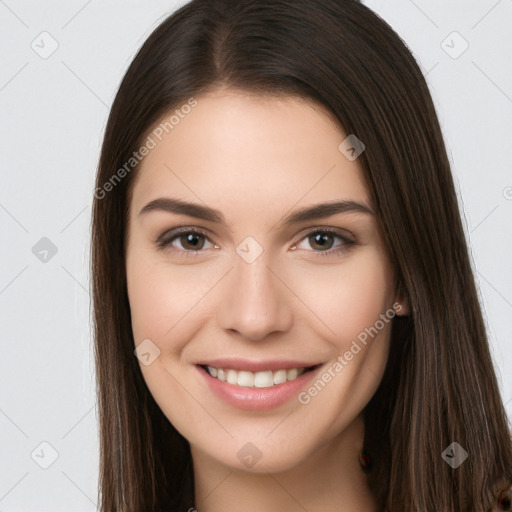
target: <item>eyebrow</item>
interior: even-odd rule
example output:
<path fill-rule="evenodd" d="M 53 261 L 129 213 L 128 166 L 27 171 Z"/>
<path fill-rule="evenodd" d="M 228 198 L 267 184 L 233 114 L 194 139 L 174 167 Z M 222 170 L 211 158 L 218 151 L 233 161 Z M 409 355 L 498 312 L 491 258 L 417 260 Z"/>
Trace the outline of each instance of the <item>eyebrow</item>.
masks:
<path fill-rule="evenodd" d="M 302 222 L 319 219 L 341 213 L 361 213 L 375 216 L 375 212 L 367 205 L 357 202 L 349 200 L 338 200 L 305 207 L 295 211 L 286 217 L 282 222 L 284 226 L 288 226 Z M 206 206 L 174 198 L 158 198 L 151 201 L 140 210 L 139 216 L 154 211 L 162 211 L 189 216 L 204 220 L 226 225 L 224 214 L 220 211 Z"/>

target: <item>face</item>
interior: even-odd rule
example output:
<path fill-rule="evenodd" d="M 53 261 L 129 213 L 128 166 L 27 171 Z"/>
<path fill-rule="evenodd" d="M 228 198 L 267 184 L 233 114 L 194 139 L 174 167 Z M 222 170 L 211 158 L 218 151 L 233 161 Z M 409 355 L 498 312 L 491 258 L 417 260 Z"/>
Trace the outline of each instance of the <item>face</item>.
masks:
<path fill-rule="evenodd" d="M 348 159 L 338 147 L 347 136 L 325 109 L 300 99 L 250 96 L 230 89 L 195 98 L 198 104 L 166 134 L 160 129 L 151 136 L 157 145 L 145 156 L 134 187 L 130 205 L 126 268 L 134 340 L 139 352 L 139 364 L 147 386 L 166 417 L 191 444 L 192 451 L 230 467 L 255 472 L 284 470 L 298 465 L 323 446 L 336 440 L 356 420 L 378 387 L 386 363 L 394 302 L 392 273 L 358 160 Z M 328 202 L 330 207 L 314 208 Z"/>

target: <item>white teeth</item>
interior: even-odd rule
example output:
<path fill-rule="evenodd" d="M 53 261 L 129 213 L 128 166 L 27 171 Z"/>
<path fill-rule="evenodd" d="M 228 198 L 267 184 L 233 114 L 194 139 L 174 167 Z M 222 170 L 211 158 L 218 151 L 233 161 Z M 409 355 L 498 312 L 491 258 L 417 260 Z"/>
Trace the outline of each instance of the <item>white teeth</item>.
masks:
<path fill-rule="evenodd" d="M 287 371 L 283 369 L 275 372 L 273 377 L 273 381 L 276 385 L 287 381 Z"/>
<path fill-rule="evenodd" d="M 207 370 L 210 375 L 222 381 L 227 381 L 227 383 L 245 387 L 268 388 L 285 382 L 294 380 L 300 376 L 305 372 L 305 368 L 281 369 L 273 372 L 269 370 L 257 372 L 243 371 L 239 371 L 232 369 L 227 369 L 217 368 L 210 366 L 206 366 Z"/>
<path fill-rule="evenodd" d="M 255 376 L 252 372 L 244 371 L 240 371 L 238 374 L 238 379 L 237 384 L 240 386 L 249 387 L 253 387 L 254 385 Z"/>
<path fill-rule="evenodd" d="M 227 369 L 226 379 L 229 384 L 237 384 L 238 382 L 238 375 L 236 371 L 231 369 L 229 369 L 228 371 Z"/>
<path fill-rule="evenodd" d="M 273 375 L 272 371 L 263 371 L 255 373 L 254 382 L 254 387 L 260 388 L 264 388 L 269 387 L 274 385 L 273 380 Z"/>
<path fill-rule="evenodd" d="M 294 380 L 298 375 L 298 369 L 294 368 L 287 370 L 287 380 Z"/>

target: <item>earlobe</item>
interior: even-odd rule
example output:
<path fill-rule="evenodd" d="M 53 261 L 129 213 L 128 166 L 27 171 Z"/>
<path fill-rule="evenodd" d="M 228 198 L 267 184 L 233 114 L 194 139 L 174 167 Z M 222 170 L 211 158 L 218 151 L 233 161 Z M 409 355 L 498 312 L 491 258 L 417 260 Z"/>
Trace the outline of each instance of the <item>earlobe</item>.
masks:
<path fill-rule="evenodd" d="M 405 294 L 403 292 L 399 292 L 396 296 L 392 307 L 394 312 L 396 316 L 407 316 L 410 314 L 410 310 L 409 301 L 405 298 Z"/>
<path fill-rule="evenodd" d="M 409 314 L 409 310 L 408 306 L 405 301 L 396 300 L 393 304 L 393 310 L 395 314 L 395 316 L 406 316 Z"/>

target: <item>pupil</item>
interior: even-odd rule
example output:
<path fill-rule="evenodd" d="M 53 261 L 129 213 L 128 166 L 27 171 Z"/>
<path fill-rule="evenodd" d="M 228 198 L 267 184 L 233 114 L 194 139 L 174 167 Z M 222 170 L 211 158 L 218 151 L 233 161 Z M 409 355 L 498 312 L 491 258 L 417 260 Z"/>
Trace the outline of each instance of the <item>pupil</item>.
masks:
<path fill-rule="evenodd" d="M 326 247 L 326 242 L 328 246 L 329 245 L 328 240 L 330 236 L 329 234 L 325 234 L 319 233 L 314 236 L 315 242 L 317 244 L 322 248 L 328 248 L 330 247 Z"/>
<path fill-rule="evenodd" d="M 200 237 L 198 235 L 191 233 L 190 233 L 185 236 L 186 239 L 188 244 L 195 248 L 201 247 L 201 243 L 197 241 Z"/>

